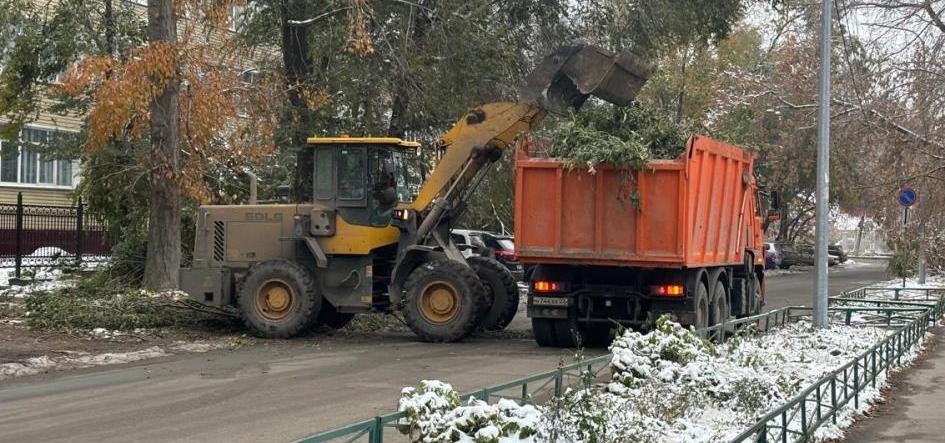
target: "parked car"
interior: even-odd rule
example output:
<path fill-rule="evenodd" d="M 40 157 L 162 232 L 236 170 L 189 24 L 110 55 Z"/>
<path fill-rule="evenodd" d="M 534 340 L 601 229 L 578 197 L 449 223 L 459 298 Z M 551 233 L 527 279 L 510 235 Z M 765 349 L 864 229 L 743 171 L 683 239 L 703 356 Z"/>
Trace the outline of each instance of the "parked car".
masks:
<path fill-rule="evenodd" d="M 514 251 L 514 242 L 513 237 L 494 234 L 486 231 L 458 229 L 453 229 L 450 234 L 453 241 L 467 257 L 473 255 L 492 256 L 510 271 L 517 281 L 521 281 L 524 277 L 524 272 L 521 263 L 517 261 Z"/>
<path fill-rule="evenodd" d="M 828 246 L 828 255 L 836 257 L 839 263 L 843 263 L 847 261 L 848 257 L 847 253 L 840 244 L 834 244 Z"/>
<path fill-rule="evenodd" d="M 777 246 L 775 243 L 766 242 L 764 244 L 765 266 L 766 269 L 775 269 L 781 265 L 781 255 Z"/>
<path fill-rule="evenodd" d="M 780 267 L 783 269 L 788 269 L 793 266 L 815 266 L 815 248 L 811 245 L 791 245 L 782 243 L 777 245 L 779 247 L 781 255 L 781 262 Z M 828 266 L 833 266 L 839 263 L 838 258 L 828 254 Z"/>

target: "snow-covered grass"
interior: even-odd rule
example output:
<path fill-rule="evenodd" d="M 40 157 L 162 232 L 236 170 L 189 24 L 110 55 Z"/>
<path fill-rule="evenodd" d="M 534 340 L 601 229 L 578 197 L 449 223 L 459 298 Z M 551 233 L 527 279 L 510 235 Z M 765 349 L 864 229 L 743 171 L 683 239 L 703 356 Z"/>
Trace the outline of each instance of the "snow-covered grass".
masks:
<path fill-rule="evenodd" d="M 692 332 L 664 318 L 655 330 L 646 334 L 628 331 L 612 344 L 611 378 L 606 383 L 588 379 L 582 387 L 568 391 L 561 397 L 539 406 L 521 406 L 508 400 L 493 407 L 475 399 L 461 405 L 457 394 L 446 383 L 424 381 L 418 389 L 406 388 L 403 393 L 400 408 L 407 413 L 413 442 L 702 442 L 727 441 L 751 425 L 764 413 L 779 406 L 827 374 L 844 365 L 881 340 L 890 330 L 870 327 L 834 325 L 828 328 L 815 330 L 803 319 L 759 336 L 743 331 L 722 345 L 709 344 Z M 827 425 L 818 430 L 817 439 L 832 438 L 842 434 L 841 428 L 848 425 L 856 412 L 851 404 L 840 411 L 838 425 Z M 880 396 L 877 388 L 861 393 L 861 409 Z M 879 378 L 878 389 L 885 379 Z"/>

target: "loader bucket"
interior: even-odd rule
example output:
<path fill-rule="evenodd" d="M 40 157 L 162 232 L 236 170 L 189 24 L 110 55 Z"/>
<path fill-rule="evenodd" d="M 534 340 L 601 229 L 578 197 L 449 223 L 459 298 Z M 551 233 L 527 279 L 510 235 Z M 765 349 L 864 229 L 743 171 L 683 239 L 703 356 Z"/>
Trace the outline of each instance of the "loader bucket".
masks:
<path fill-rule="evenodd" d="M 650 76 L 654 68 L 634 54 L 624 51 L 616 54 L 598 47 L 589 45 L 580 45 L 560 48 L 544 59 L 526 79 L 526 84 L 520 94 L 522 100 L 536 104 L 552 112 L 564 113 L 570 108 L 580 108 L 589 96 L 593 95 L 605 101 L 618 105 L 627 105 L 631 103 Z"/>

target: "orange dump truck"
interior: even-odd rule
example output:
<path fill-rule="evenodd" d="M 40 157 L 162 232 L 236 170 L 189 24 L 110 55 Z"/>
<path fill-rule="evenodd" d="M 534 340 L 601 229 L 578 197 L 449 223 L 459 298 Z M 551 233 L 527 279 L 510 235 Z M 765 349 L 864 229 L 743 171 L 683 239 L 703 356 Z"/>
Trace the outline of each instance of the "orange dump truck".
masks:
<path fill-rule="evenodd" d="M 537 342 L 544 346 L 573 346 L 581 343 L 590 345 L 606 341 L 614 324 L 644 328 L 665 312 L 674 314 L 681 323 L 702 327 L 715 324 L 730 316 L 744 316 L 759 312 L 764 301 L 763 221 L 753 167 L 755 156 L 746 150 L 702 136 L 690 137 L 684 153 L 676 159 L 651 161 L 640 171 L 625 171 L 607 167 L 568 169 L 560 161 L 539 155 L 537 145 L 524 141 L 517 145 L 515 227 L 516 253 L 520 261 L 532 267 L 527 308 Z"/>

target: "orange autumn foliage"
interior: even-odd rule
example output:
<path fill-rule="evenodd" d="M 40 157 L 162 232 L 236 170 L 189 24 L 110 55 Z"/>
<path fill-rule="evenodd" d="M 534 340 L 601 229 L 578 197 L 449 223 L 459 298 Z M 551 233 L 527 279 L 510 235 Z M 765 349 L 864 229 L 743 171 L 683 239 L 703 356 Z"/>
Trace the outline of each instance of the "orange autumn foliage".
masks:
<path fill-rule="evenodd" d="M 212 193 L 205 176 L 211 171 L 223 168 L 238 173 L 250 166 L 262 164 L 274 151 L 278 112 L 274 108 L 284 101 L 283 92 L 277 86 L 279 79 L 263 76 L 261 80 L 248 85 L 240 80 L 248 57 L 238 49 L 228 28 L 232 6 L 243 4 L 243 0 L 178 0 L 175 6 L 178 14 L 178 40 L 174 43 L 155 43 L 140 47 L 123 56 L 94 56 L 83 59 L 68 74 L 59 89 L 61 93 L 75 97 L 90 97 L 92 105 L 87 120 L 88 135 L 83 147 L 86 155 L 95 155 L 111 142 L 140 140 L 149 134 L 149 106 L 165 87 L 175 81 L 179 84 L 180 138 L 181 159 L 179 171 L 167 171 L 167 179 L 176 181 L 184 194 L 201 202 L 208 202 Z M 147 155 L 139 159 L 145 168 L 162 167 L 160 159 Z"/>

